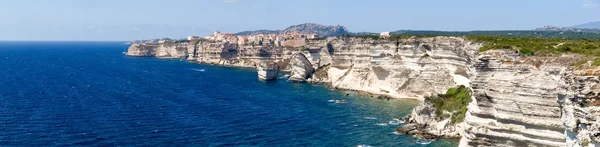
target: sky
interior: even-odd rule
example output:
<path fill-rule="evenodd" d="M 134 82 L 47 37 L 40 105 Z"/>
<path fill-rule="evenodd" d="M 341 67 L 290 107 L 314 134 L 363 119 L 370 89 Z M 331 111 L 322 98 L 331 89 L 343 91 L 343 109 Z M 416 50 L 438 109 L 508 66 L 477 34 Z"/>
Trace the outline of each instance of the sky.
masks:
<path fill-rule="evenodd" d="M 191 35 L 206 36 L 215 31 L 230 32 L 264 29 L 284 29 L 289 26 L 308 22 L 329 25 L 342 25 L 352 32 L 377 32 L 401 30 L 431 30 L 454 31 L 485 30 L 528 30 L 548 25 L 557 26 L 570 26 L 600 20 L 600 0 L 0 0 L 0 40 L 31 40 L 54 41 L 58 40 L 73 41 L 119 41 L 161 38 L 184 38 Z"/>

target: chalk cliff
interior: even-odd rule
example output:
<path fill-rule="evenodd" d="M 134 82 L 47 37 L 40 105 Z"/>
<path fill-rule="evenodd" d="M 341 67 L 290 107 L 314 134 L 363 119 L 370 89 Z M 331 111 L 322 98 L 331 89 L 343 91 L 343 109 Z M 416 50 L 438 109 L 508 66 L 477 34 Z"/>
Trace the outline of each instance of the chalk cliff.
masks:
<path fill-rule="evenodd" d="M 464 121 L 454 124 L 444 120 L 430 120 L 432 107 L 424 104 L 414 109 L 412 117 L 415 127 L 419 125 L 433 136 L 461 137 L 460 146 L 577 146 L 598 145 L 600 133 L 600 95 L 600 82 L 597 76 L 586 76 L 585 72 L 570 68 L 571 64 L 579 60 L 575 57 L 522 57 L 510 51 L 496 50 L 478 53 L 482 44 L 473 42 L 461 37 L 442 37 L 412 38 L 393 40 L 377 40 L 362 38 L 330 37 L 325 39 L 294 42 L 279 46 L 274 43 L 267 43 L 259 45 L 222 42 L 211 40 L 196 40 L 182 43 L 168 42 L 157 44 L 132 44 L 127 53 L 130 56 L 145 56 L 165 58 L 181 58 L 193 62 L 242 67 L 256 67 L 260 62 L 271 61 L 278 64 L 282 70 L 295 72 L 295 66 L 288 64 L 296 59 L 293 55 L 302 55 L 311 66 L 315 70 L 306 82 L 323 83 L 335 88 L 362 91 L 397 98 L 410 98 L 423 99 L 427 97 L 445 93 L 449 88 L 464 85 L 472 91 L 472 100 L 468 105 Z"/>
<path fill-rule="evenodd" d="M 188 43 L 166 42 L 158 44 L 132 44 L 126 54 L 126 55 L 131 56 L 151 56 L 163 58 L 185 58 L 187 55 Z"/>
<path fill-rule="evenodd" d="M 258 78 L 261 80 L 265 80 L 266 81 L 271 80 L 275 80 L 276 79 L 279 72 L 279 66 L 277 63 L 270 61 L 263 61 L 258 64 L 257 69 Z"/>
<path fill-rule="evenodd" d="M 289 78 L 290 81 L 301 82 L 305 82 L 307 78 L 311 76 L 314 71 L 312 64 L 308 60 L 305 55 L 301 53 L 297 53 L 292 56 L 292 57 L 289 64 L 291 68 L 291 74 Z"/>

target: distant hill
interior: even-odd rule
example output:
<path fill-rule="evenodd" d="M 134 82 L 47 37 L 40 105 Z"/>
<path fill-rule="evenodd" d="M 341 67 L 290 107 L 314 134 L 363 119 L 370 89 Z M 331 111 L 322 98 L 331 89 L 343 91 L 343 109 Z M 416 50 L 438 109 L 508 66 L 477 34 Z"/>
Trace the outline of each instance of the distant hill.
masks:
<path fill-rule="evenodd" d="M 582 29 L 571 27 L 559 27 L 548 26 L 532 30 L 500 30 L 478 31 L 450 31 L 416 30 L 400 30 L 392 32 L 392 34 L 399 35 L 437 36 L 496 36 L 519 37 L 544 38 L 565 39 L 577 39 L 600 40 L 600 28 L 596 29 Z M 319 34 L 319 35 L 324 37 L 348 35 L 353 36 L 378 36 L 380 33 L 364 32 L 350 32 L 343 26 L 338 25 L 334 26 L 329 26 L 312 23 L 303 23 L 305 24 L 294 25 L 282 30 L 265 30 L 247 31 L 236 33 L 236 35 L 245 35 L 268 34 L 281 34 L 295 32 L 308 34 L 313 33 Z M 600 25 L 600 22 L 596 23 L 589 23 L 577 26 L 589 27 L 596 25 Z"/>
<path fill-rule="evenodd" d="M 330 36 L 336 36 L 350 34 L 347 29 L 343 26 L 338 25 L 334 26 L 329 26 L 312 23 L 303 23 L 305 24 L 294 25 L 287 28 L 283 30 L 265 30 L 247 31 L 236 33 L 236 35 L 246 35 L 267 34 L 282 34 L 296 32 L 298 33 L 309 34 L 315 33 L 325 37 Z"/>
<path fill-rule="evenodd" d="M 587 23 L 574 26 L 572 27 L 576 28 L 580 28 L 595 29 L 600 29 L 600 21 L 596 22 L 591 22 Z"/>
<path fill-rule="evenodd" d="M 400 30 L 391 33 L 394 34 L 414 35 L 431 36 L 495 36 L 516 37 L 539 38 L 567 39 L 581 39 L 596 40 L 600 40 L 600 34 L 596 32 L 583 32 L 569 31 L 565 31 L 533 30 L 502 30 L 496 31 L 492 30 L 488 31 L 437 31 L 415 30 Z"/>
<path fill-rule="evenodd" d="M 266 34 L 280 34 L 281 32 L 281 30 L 256 30 L 254 31 L 246 31 L 235 33 L 235 35 L 249 35 Z"/>
<path fill-rule="evenodd" d="M 543 26 L 545 27 L 534 29 L 537 31 L 553 31 L 572 32 L 577 32 L 596 33 L 600 33 L 600 21 L 598 22 L 591 22 L 583 24 L 573 26 L 569 27 L 565 27 L 547 26 Z"/>

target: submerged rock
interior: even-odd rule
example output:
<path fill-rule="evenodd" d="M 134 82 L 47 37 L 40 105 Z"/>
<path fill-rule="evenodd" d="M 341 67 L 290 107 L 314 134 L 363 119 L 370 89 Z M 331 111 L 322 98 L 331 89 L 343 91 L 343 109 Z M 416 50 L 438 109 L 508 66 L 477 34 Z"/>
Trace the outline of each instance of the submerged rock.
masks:
<path fill-rule="evenodd" d="M 304 54 L 300 53 L 295 53 L 297 54 L 294 54 L 290 61 L 291 70 L 291 74 L 289 80 L 289 81 L 298 82 L 306 82 L 306 79 L 309 78 L 314 71 L 314 69 L 309 61 Z"/>
<path fill-rule="evenodd" d="M 277 63 L 270 61 L 262 61 L 264 62 L 260 62 L 257 67 L 258 78 L 261 80 L 276 80 L 279 71 L 279 67 Z"/>

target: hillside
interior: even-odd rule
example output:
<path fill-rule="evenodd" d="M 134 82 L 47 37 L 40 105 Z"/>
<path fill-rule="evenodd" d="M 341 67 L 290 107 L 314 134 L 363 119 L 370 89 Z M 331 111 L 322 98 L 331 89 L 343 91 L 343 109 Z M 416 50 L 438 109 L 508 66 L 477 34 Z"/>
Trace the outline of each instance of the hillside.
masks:
<path fill-rule="evenodd" d="M 600 29 L 600 21 L 596 22 L 591 22 L 587 23 L 574 26 L 574 28 L 580 28 L 595 29 Z"/>
<path fill-rule="evenodd" d="M 511 30 L 489 31 L 440 31 L 418 30 L 400 30 L 392 32 L 394 34 L 426 36 L 495 36 L 518 37 L 538 38 L 561 39 L 577 39 L 600 40 L 600 29 L 580 29 L 551 27 L 546 27 L 534 30 Z M 305 24 L 294 25 L 282 30 L 263 30 L 247 31 L 236 33 L 236 35 L 245 35 L 268 34 L 280 34 L 296 32 L 298 33 L 309 34 L 315 33 L 324 37 L 348 35 L 355 36 L 365 36 L 363 35 L 378 37 L 379 32 L 349 32 L 345 27 L 340 25 L 332 26 L 323 25 L 312 23 L 303 23 Z M 595 24 L 589 23 L 588 24 L 579 26 L 592 26 Z M 581 30 L 581 32 L 576 31 Z"/>
<path fill-rule="evenodd" d="M 247 31 L 236 33 L 236 35 L 246 35 L 267 34 L 280 34 L 296 32 L 298 33 L 309 34 L 315 33 L 325 37 L 330 36 L 337 36 L 342 35 L 349 34 L 348 30 L 343 26 L 338 25 L 334 26 L 329 26 L 312 23 L 303 23 L 305 24 L 294 25 L 287 28 L 283 30 L 265 30 Z"/>

